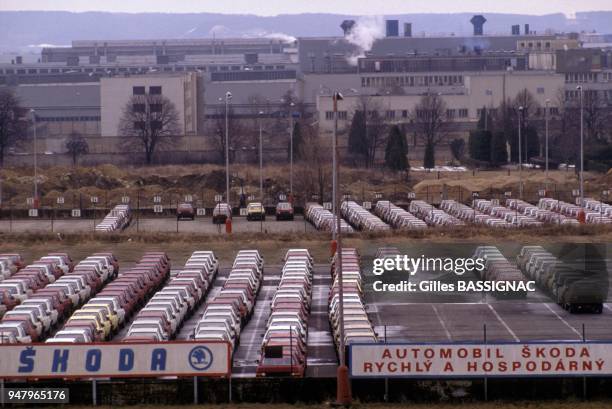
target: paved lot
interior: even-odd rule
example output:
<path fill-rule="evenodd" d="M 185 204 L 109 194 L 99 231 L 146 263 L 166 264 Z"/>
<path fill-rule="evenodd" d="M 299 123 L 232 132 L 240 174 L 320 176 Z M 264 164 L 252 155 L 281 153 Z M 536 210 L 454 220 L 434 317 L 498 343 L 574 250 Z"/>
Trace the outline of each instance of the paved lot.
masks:
<path fill-rule="evenodd" d="M 178 222 L 175 218 L 161 218 L 145 218 L 138 220 L 134 219 L 130 225 L 124 232 L 129 233 L 138 231 L 143 232 L 178 232 L 197 233 L 214 234 L 225 234 L 225 225 L 214 225 L 211 218 L 197 218 L 193 221 L 189 220 L 182 220 Z M 0 220 L 0 231 L 13 232 L 59 232 L 63 233 L 84 232 L 92 232 L 96 223 L 100 223 L 101 219 L 62 219 L 52 221 L 48 219 L 20 219 L 16 220 Z M 288 233 L 312 232 L 316 230 L 312 224 L 304 220 L 303 216 L 296 216 L 294 221 L 276 221 L 273 216 L 263 222 L 255 221 L 247 221 L 245 217 L 234 217 L 233 222 L 233 233 L 255 232 Z"/>
<path fill-rule="evenodd" d="M 381 340 L 386 336 L 388 341 L 431 342 L 483 341 L 485 337 L 485 324 L 487 341 L 507 341 L 564 340 L 577 341 L 582 340 L 584 327 L 584 334 L 587 340 L 612 340 L 612 298 L 609 294 L 602 314 L 571 314 L 552 301 L 549 297 L 538 289 L 535 293 L 529 293 L 526 298 L 513 300 L 500 300 L 488 295 L 477 293 L 453 293 L 447 294 L 415 293 L 403 293 L 391 294 L 372 291 L 372 283 L 376 278 L 367 267 L 372 265 L 370 259 L 364 258 L 365 297 L 369 315 Z M 450 281 L 451 277 L 444 273 L 420 271 L 409 279 L 415 282 L 434 280 Z M 474 280 L 475 276 L 468 273 L 461 278 L 465 280 Z"/>

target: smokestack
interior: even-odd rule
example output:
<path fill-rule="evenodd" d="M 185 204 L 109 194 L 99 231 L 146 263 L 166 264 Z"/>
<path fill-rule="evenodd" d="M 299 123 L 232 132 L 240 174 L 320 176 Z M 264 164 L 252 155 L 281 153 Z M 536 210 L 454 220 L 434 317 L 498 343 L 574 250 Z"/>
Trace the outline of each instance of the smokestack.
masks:
<path fill-rule="evenodd" d="M 525 35 L 529 35 L 530 33 L 530 26 L 529 24 L 525 24 L 524 27 L 525 31 L 524 33 Z"/>
<path fill-rule="evenodd" d="M 474 36 L 482 36 L 484 31 L 483 27 L 487 20 L 481 15 L 476 15 L 469 21 L 473 24 L 474 28 Z"/>
<path fill-rule="evenodd" d="M 520 35 L 520 25 L 513 25 L 512 28 L 512 35 Z"/>
<path fill-rule="evenodd" d="M 352 31 L 355 25 L 355 20 L 344 20 L 340 26 L 342 28 L 344 35 L 345 36 L 349 35 Z"/>
<path fill-rule="evenodd" d="M 399 35 L 399 20 L 387 20 L 386 23 L 386 36 L 389 37 L 398 37 Z"/>
<path fill-rule="evenodd" d="M 404 37 L 412 37 L 412 23 L 404 23 Z"/>

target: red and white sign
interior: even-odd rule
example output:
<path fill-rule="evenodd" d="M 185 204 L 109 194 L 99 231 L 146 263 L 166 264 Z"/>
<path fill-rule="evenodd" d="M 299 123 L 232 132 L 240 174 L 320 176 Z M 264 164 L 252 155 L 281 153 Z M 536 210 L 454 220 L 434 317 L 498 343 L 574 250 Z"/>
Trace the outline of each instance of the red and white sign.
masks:
<path fill-rule="evenodd" d="M 350 368 L 352 377 L 434 377 L 507 376 L 515 377 L 528 376 L 596 376 L 612 374 L 612 343 L 532 343 L 522 344 L 388 344 L 350 345 Z"/>

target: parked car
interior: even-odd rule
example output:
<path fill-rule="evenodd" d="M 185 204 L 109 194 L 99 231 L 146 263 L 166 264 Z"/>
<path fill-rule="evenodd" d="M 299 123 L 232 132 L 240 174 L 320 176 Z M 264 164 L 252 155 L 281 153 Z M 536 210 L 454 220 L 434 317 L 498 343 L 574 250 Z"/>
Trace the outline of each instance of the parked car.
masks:
<path fill-rule="evenodd" d="M 187 219 L 194 220 L 195 218 L 195 210 L 192 204 L 190 203 L 182 203 L 177 206 L 177 218 L 178 220 L 183 219 Z"/>
<path fill-rule="evenodd" d="M 215 224 L 221 224 L 225 223 L 227 219 L 232 217 L 232 211 L 230 206 L 226 203 L 218 203 L 213 210 L 212 222 Z"/>
<path fill-rule="evenodd" d="M 279 202 L 276 207 L 276 220 L 293 220 L 294 218 L 294 210 L 292 204 L 288 202 Z"/>
<path fill-rule="evenodd" d="M 265 209 L 262 204 L 258 202 L 256 202 L 248 204 L 247 209 L 247 219 L 248 221 L 259 220 L 265 220 Z"/>

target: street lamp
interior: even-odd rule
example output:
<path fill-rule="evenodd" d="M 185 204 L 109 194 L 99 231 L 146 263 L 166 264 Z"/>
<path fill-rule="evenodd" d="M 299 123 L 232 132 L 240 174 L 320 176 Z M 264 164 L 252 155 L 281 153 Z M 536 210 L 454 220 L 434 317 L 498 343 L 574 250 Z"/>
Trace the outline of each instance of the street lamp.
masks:
<path fill-rule="evenodd" d="M 33 126 L 33 131 L 34 143 L 33 150 L 34 156 L 33 160 L 34 164 L 34 204 L 35 208 L 38 208 L 38 188 L 37 184 L 38 180 L 37 175 L 37 129 L 36 114 L 34 109 L 29 109 L 32 116 Z"/>
<path fill-rule="evenodd" d="M 289 112 L 290 116 L 290 188 L 289 190 L 291 195 L 293 196 L 293 146 L 294 130 L 293 113 L 293 109 L 295 105 L 292 101 L 290 104 Z"/>
<path fill-rule="evenodd" d="M 259 185 L 260 191 L 260 199 L 263 207 L 263 151 L 262 136 L 263 132 L 262 123 L 262 118 L 265 112 L 261 111 L 259 113 L 259 157 L 260 177 L 260 181 Z"/>
<path fill-rule="evenodd" d="M 339 350 L 339 364 L 337 372 L 337 404 L 348 405 L 351 401 L 350 385 L 348 378 L 348 369 L 346 365 L 345 346 L 345 340 L 344 303 L 342 247 L 341 222 L 341 211 L 338 193 L 339 171 L 338 143 L 337 139 L 338 115 L 338 101 L 344 100 L 341 92 L 333 92 L 333 99 L 334 125 L 333 141 L 334 183 L 335 188 L 333 200 L 336 210 L 335 218 L 336 224 L 336 269 L 339 287 L 338 287 L 340 319 Z"/>
<path fill-rule="evenodd" d="M 522 167 L 522 117 L 524 110 L 524 106 L 519 106 L 518 111 L 519 109 L 518 122 L 518 149 L 519 171 L 519 198 L 522 199 L 523 195 L 523 190 Z"/>
<path fill-rule="evenodd" d="M 575 88 L 579 91 L 580 97 L 580 173 L 579 177 L 580 183 L 580 206 L 584 207 L 584 152 L 584 117 L 583 94 L 583 87 L 580 85 Z"/>
<path fill-rule="evenodd" d="M 230 199 L 230 186 L 229 163 L 229 116 L 228 118 L 229 110 L 229 104 L 231 100 L 232 96 L 231 92 L 227 91 L 225 95 L 225 151 L 226 173 L 226 198 L 227 202 L 231 210 Z"/>
<path fill-rule="evenodd" d="M 550 99 L 546 99 L 545 104 L 545 167 L 546 185 L 548 184 L 549 170 L 549 111 Z"/>

